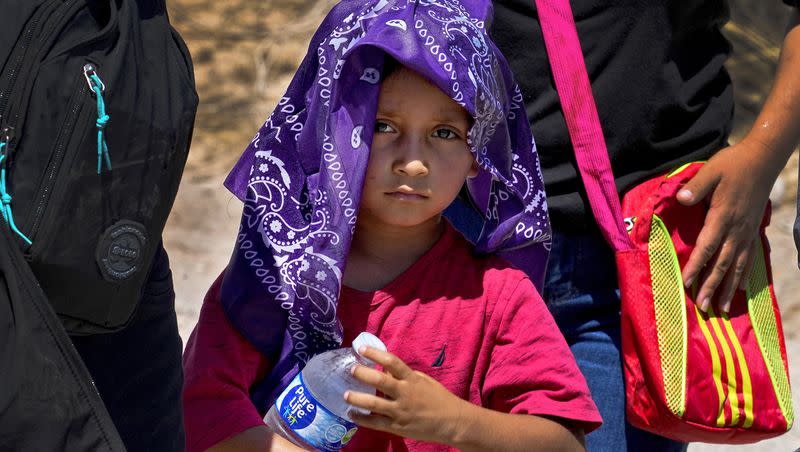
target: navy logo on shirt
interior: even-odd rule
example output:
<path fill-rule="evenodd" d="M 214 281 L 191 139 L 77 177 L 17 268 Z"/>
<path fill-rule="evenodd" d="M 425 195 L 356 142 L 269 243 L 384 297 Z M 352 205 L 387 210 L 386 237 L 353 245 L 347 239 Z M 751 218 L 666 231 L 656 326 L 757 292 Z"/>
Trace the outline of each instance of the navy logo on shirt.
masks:
<path fill-rule="evenodd" d="M 446 346 L 447 345 L 443 346 L 438 356 L 435 361 L 430 365 L 433 367 L 441 367 L 444 362 L 445 358 Z"/>

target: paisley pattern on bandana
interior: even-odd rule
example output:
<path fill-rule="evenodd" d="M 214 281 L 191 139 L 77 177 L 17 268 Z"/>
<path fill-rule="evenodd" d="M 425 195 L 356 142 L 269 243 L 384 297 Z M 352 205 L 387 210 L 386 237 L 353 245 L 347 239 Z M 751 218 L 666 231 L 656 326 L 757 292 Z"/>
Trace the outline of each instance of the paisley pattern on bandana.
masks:
<path fill-rule="evenodd" d="M 276 364 L 271 374 L 252 396 L 257 407 L 264 408 L 313 355 L 340 346 L 343 332 L 335 314 L 343 270 L 355 227 L 364 176 L 368 161 L 384 59 L 388 55 L 426 78 L 470 112 L 475 121 L 466 140 L 480 168 L 479 175 L 466 181 L 470 196 L 484 224 L 475 245 L 478 252 L 499 252 L 521 266 L 537 281 L 543 278 L 550 243 L 550 231 L 541 171 L 523 105 L 522 95 L 511 75 L 506 62 L 487 35 L 486 26 L 491 17 L 491 1 L 423 0 L 350 0 L 335 5 L 311 41 L 309 51 L 287 91 L 226 180 L 226 186 L 245 203 L 235 249 L 221 288 L 222 304 L 230 320 L 243 335 Z"/>

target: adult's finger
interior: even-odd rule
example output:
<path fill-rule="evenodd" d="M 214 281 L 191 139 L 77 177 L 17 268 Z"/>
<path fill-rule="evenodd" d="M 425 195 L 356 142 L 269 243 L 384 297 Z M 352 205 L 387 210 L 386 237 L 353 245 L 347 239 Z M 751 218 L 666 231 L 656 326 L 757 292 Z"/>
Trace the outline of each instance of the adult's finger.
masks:
<path fill-rule="evenodd" d="M 730 241 L 726 241 L 722 246 L 718 254 L 709 261 L 708 269 L 702 282 L 698 294 L 697 302 L 699 303 L 701 310 L 706 312 L 716 291 L 733 265 L 737 250 L 735 244 Z"/>
<path fill-rule="evenodd" d="M 744 247 L 739 247 L 734 262 L 733 269 L 727 273 L 722 283 L 719 293 L 718 299 L 720 308 L 724 313 L 729 313 L 732 300 L 739 288 L 740 282 L 743 278 L 747 266 L 750 259 L 751 249 L 749 244 Z"/>
<path fill-rule="evenodd" d="M 695 243 L 695 247 L 682 271 L 682 276 L 685 288 L 691 287 L 698 275 L 717 252 L 727 227 L 727 215 L 722 214 L 712 209 L 708 213 L 704 224 Z"/>
<path fill-rule="evenodd" d="M 742 279 L 740 280 L 739 287 L 740 290 L 747 290 L 748 288 L 755 260 L 756 254 L 761 251 L 759 246 L 760 242 L 760 237 L 751 243 L 751 249 L 749 259 L 744 271 Z"/>
<path fill-rule="evenodd" d="M 716 171 L 715 166 L 710 162 L 701 168 L 693 178 L 685 184 L 677 194 L 677 198 L 680 203 L 687 206 L 694 205 L 704 199 L 715 189 L 719 182 L 721 177 L 718 171 Z"/>

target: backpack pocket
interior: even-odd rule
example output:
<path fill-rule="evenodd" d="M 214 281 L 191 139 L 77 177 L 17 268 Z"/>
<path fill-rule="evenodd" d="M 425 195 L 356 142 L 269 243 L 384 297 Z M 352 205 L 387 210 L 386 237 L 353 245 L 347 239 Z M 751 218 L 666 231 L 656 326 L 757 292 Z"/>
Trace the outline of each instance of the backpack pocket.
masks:
<path fill-rule="evenodd" d="M 81 141 L 91 128 L 89 109 L 87 103 L 89 92 L 86 83 L 80 73 L 75 73 L 72 85 L 72 93 L 67 104 L 66 113 L 55 137 L 49 157 L 40 161 L 48 162 L 42 173 L 41 179 L 35 184 L 31 184 L 30 190 L 35 190 L 35 194 L 30 198 L 31 202 L 28 207 L 28 215 L 23 224 L 23 229 L 30 240 L 34 243 L 39 243 L 39 231 L 42 225 L 42 221 L 50 200 L 55 197 L 56 203 L 58 198 L 57 194 L 63 190 L 63 186 L 57 186 L 58 176 L 70 145 L 75 141 Z M 32 252 L 32 244 L 27 247 L 26 252 Z M 24 184 L 20 184 L 22 189 L 24 190 Z"/>
<path fill-rule="evenodd" d="M 92 334 L 120 330 L 132 319 L 160 242 L 160 237 L 173 203 L 187 157 L 198 100 L 188 51 L 167 20 L 162 4 L 120 0 L 112 3 L 71 2 L 70 16 L 62 15 L 58 30 L 43 32 L 52 37 L 23 78 L 26 89 L 14 95 L 23 97 L 17 110 L 24 111 L 16 131 L 15 154 L 10 167 L 14 209 L 21 234 L 16 238 L 48 298 L 70 334 Z"/>

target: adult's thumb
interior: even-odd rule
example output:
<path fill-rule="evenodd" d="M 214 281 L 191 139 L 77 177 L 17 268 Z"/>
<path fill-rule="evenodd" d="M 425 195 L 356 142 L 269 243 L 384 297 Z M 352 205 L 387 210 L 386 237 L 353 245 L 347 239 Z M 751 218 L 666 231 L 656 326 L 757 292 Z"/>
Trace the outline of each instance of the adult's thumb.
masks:
<path fill-rule="evenodd" d="M 676 196 L 678 201 L 685 206 L 695 205 L 702 200 L 711 192 L 718 181 L 718 178 L 713 176 L 711 171 L 707 171 L 708 167 L 702 167 L 695 176 L 680 189 Z"/>

